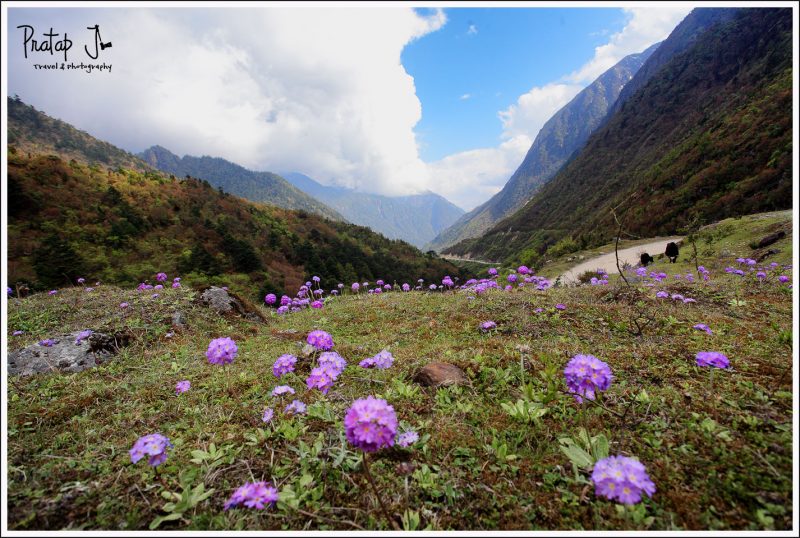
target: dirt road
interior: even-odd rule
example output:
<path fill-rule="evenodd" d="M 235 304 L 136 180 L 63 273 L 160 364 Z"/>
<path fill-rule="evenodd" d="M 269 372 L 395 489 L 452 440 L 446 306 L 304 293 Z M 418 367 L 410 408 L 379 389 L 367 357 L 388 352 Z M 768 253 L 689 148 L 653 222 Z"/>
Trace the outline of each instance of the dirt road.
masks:
<path fill-rule="evenodd" d="M 615 254 L 612 247 L 610 252 L 583 262 L 560 275 L 562 284 L 570 284 L 578 281 L 578 276 L 587 271 L 593 271 L 599 269 L 603 269 L 610 274 L 618 274 L 616 262 Z M 677 237 L 662 238 L 646 244 L 619 250 L 619 257 L 620 267 L 627 263 L 633 266 L 638 266 L 640 261 L 640 253 L 647 252 L 655 258 L 659 254 L 663 254 L 667 244 L 672 241 L 677 242 L 681 241 L 684 237 L 676 236 Z"/>

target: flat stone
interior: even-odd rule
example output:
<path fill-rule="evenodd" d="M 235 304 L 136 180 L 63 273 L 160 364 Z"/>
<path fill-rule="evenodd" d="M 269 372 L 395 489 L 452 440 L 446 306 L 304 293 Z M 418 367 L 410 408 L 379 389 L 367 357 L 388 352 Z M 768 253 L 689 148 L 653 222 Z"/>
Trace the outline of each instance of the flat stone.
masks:
<path fill-rule="evenodd" d="M 458 367 L 449 363 L 437 362 L 432 362 L 425 366 L 415 375 L 414 380 L 423 386 L 440 387 L 438 386 L 461 385 L 469 383 L 463 371 Z"/>
<path fill-rule="evenodd" d="M 80 331 L 52 339 L 54 343 L 50 348 L 34 344 L 19 350 L 8 353 L 7 366 L 9 375 L 26 376 L 40 373 L 55 372 L 73 373 L 97 366 L 110 359 L 117 351 L 120 346 L 127 344 L 127 340 L 115 335 L 107 335 L 99 333 L 94 333 L 88 338 L 82 340 L 76 344 Z"/>
<path fill-rule="evenodd" d="M 203 292 L 201 296 L 201 301 L 213 309 L 220 313 L 227 313 L 232 311 L 235 307 L 235 300 L 229 295 L 227 291 L 219 287 L 214 287 L 212 286 Z"/>

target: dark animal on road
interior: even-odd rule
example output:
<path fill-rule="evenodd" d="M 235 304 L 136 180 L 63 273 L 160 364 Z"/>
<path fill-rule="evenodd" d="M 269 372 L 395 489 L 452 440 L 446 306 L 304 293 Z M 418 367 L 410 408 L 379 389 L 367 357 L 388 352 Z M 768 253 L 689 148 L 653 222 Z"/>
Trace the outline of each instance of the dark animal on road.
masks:
<path fill-rule="evenodd" d="M 651 257 L 647 252 L 641 254 L 640 258 L 640 262 L 642 267 L 647 267 L 647 265 L 654 262 L 654 260 L 652 256 Z"/>
<path fill-rule="evenodd" d="M 675 263 L 679 254 L 679 248 L 675 242 L 671 242 L 667 244 L 665 251 L 665 255 L 669 258 L 671 263 Z"/>

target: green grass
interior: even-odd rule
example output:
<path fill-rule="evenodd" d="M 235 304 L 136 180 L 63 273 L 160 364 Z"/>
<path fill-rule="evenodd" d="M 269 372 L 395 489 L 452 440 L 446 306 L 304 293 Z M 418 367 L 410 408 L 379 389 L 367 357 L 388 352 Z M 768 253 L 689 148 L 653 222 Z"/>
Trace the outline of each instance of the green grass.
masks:
<path fill-rule="evenodd" d="M 792 518 L 792 291 L 774 281 L 755 286 L 723 271 L 736 257 L 752 255 L 747 244 L 775 221 L 740 219 L 699 244 L 700 262 L 712 271 L 711 282 L 691 284 L 670 278 L 661 288 L 629 287 L 615 279 L 607 286 L 490 292 L 472 299 L 465 293 L 399 293 L 333 299 L 323 309 L 270 318 L 266 325 L 216 316 L 197 304 L 192 290 L 165 290 L 157 300 L 130 290 L 102 286 L 90 294 L 76 288 L 9 301 L 8 331 L 26 329 L 24 337 L 8 337 L 13 349 L 71 329 L 128 330 L 136 340 L 112 361 L 82 373 L 8 379 L 8 516 L 11 529 L 145 529 L 162 515 L 161 529 L 391 529 L 366 481 L 358 454 L 344 441 L 342 417 L 353 400 L 373 393 L 392 403 L 402 426 L 417 429 L 422 440 L 411 448 L 382 450 L 372 458 L 371 471 L 398 526 L 410 529 L 790 529 Z M 606 436 L 611 454 L 632 455 L 642 460 L 657 488 L 655 495 L 627 512 L 596 496 L 587 471 L 575 467 L 560 447 L 560 438 L 577 441 L 583 425 L 591 436 Z M 296 372 L 279 381 L 271 373 L 272 362 L 283 353 L 298 354 L 306 334 L 315 327 L 330 332 L 348 367 L 327 395 L 304 390 L 312 360 L 300 358 Z M 610 364 L 616 378 L 599 405 L 579 406 L 564 390 L 562 367 L 576 353 L 591 353 Z M 236 487 L 254 479 L 272 481 L 282 494 L 277 507 L 260 511 L 222 508 Z M 418 368 L 435 359 L 452 363 L 464 369 L 470 385 L 436 390 L 419 387 L 412 379 Z M 157 431 L 175 443 L 166 463 L 154 470 L 142 462 L 132 466 L 127 452 L 139 436 Z M 207 364 L 204 353 L 210 339 L 228 335 L 239 343 L 239 356 L 226 370 Z M 289 418 L 279 412 L 290 398 L 276 404 L 269 394 L 275 385 L 287 383 L 309 407 L 309 415 Z M 719 350 L 731 358 L 732 370 L 715 372 L 712 391 L 708 372 L 694 365 L 696 351 Z M 390 370 L 362 370 L 356 363 L 387 347 L 396 358 Z M 170 314 L 178 308 L 188 316 L 188 329 L 168 337 Z M 694 305 L 654 299 L 656 288 L 696 298 Z M 765 262 L 791 263 L 791 237 L 775 245 L 782 251 Z M 277 409 L 273 425 L 264 425 L 259 417 L 268 404 Z M 488 318 L 497 322 L 497 331 L 482 335 L 477 325 Z M 193 388 L 176 397 L 175 382 L 189 378 Z M 669 272 L 694 266 L 686 263 L 656 266 Z M 691 328 L 698 321 L 711 326 L 714 336 Z M 123 317 L 117 305 L 125 299 L 132 305 Z M 638 336 L 633 319 L 648 324 Z M 561 313 L 552 308 L 559 301 L 568 307 Z"/>

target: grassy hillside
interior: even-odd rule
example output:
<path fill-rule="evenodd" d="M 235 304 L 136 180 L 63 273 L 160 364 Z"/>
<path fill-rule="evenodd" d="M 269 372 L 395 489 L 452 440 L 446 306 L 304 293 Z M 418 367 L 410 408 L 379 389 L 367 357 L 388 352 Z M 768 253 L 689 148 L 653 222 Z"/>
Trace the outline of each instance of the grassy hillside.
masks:
<path fill-rule="evenodd" d="M 206 156 L 198 157 L 187 155 L 179 157 L 163 147 L 154 146 L 139 154 L 142 159 L 158 170 L 181 177 L 189 176 L 206 180 L 213 186 L 240 197 L 253 201 L 267 203 L 285 208 L 308 211 L 330 219 L 344 221 L 345 217 L 318 199 L 307 194 L 294 186 L 278 174 L 264 171 L 253 171 L 221 158 Z"/>
<path fill-rule="evenodd" d="M 445 274 L 467 276 L 452 265 L 436 257 L 425 255 L 407 243 L 389 240 L 363 227 L 327 220 L 313 214 L 252 203 L 214 189 L 205 181 L 164 176 L 161 172 L 103 168 L 51 155 L 29 155 L 11 148 L 8 161 L 8 272 L 10 285 L 24 283 L 36 291 L 68 285 L 80 277 L 109 284 L 130 285 L 153 277 L 159 271 L 183 277 L 188 284 L 207 281 L 232 286 L 254 299 L 261 299 L 266 292 L 291 293 L 314 274 L 321 277 L 323 286 L 330 291 L 340 282 L 388 280 L 430 279 Z"/>
<path fill-rule="evenodd" d="M 145 529 L 160 518 L 160 529 L 392 529 L 513 529 L 790 530 L 792 522 L 792 291 L 777 277 L 790 274 L 792 235 L 773 246 L 780 251 L 765 260 L 767 279 L 729 274 L 725 268 L 754 253 L 748 244 L 763 236 L 763 218 L 719 224 L 699 246 L 699 262 L 711 272 L 709 281 L 680 279 L 695 263 L 657 264 L 651 269 L 670 273 L 665 282 L 628 285 L 614 279 L 606 286 L 469 293 L 390 293 L 333 298 L 323 309 L 269 317 L 265 325 L 215 316 L 197 306 L 191 288 L 168 289 L 155 300 L 132 289 L 103 286 L 90 293 L 74 288 L 9 301 L 8 337 L 12 350 L 71 329 L 127 331 L 134 339 L 113 361 L 77 374 L 10 378 L 8 386 L 8 519 L 10 529 Z M 371 474 L 393 523 L 384 520 L 357 451 L 344 439 L 343 416 L 353 400 L 370 394 L 384 396 L 397 412 L 401 427 L 419 431 L 420 441 L 407 448 L 384 449 L 370 456 Z M 595 457 L 605 452 L 605 438 L 609 453 L 639 458 L 656 487 L 654 495 L 627 509 L 597 495 L 589 474 Z M 304 388 L 311 360 L 299 359 L 296 372 L 277 380 L 271 366 L 282 353 L 297 353 L 311 329 L 328 330 L 348 365 L 327 395 Z M 578 353 L 594 355 L 609 364 L 615 378 L 601 399 L 581 406 L 566 391 L 562 369 Z M 273 483 L 281 494 L 277 505 L 260 510 L 222 507 L 238 486 L 257 479 Z M 412 381 L 416 370 L 433 359 L 462 367 L 470 384 L 426 390 Z M 165 463 L 154 470 L 142 462 L 132 465 L 128 451 L 139 436 L 160 431 L 174 444 Z M 203 355 L 210 339 L 231 336 L 239 345 L 239 356 L 225 369 L 209 364 Z M 305 415 L 287 416 L 270 392 L 278 384 L 290 384 L 309 408 Z M 698 351 L 719 351 L 729 356 L 731 368 L 713 373 L 694 364 Z M 389 370 L 363 370 L 356 364 L 386 347 L 396 358 Z M 178 308 L 187 314 L 188 329 L 168 337 L 170 314 Z M 696 304 L 655 298 L 661 289 L 695 299 Z M 569 443 L 581 445 L 581 427 L 596 439 L 583 455 Z M 180 380 L 191 380 L 191 390 L 176 397 L 174 386 Z M 276 409 L 273 422 L 265 425 L 260 419 L 266 406 Z M 483 334 L 477 326 L 488 319 L 497 322 L 496 330 Z M 692 328 L 696 323 L 706 323 L 714 334 Z M 118 309 L 121 300 L 132 304 L 124 313 Z"/>
<path fill-rule="evenodd" d="M 496 260 L 521 261 L 533 266 L 554 255 L 549 249 L 596 247 L 611 240 L 617 229 L 611 210 L 616 206 L 628 232 L 643 237 L 676 234 L 693 222 L 705 224 L 731 216 L 791 207 L 792 162 L 792 126 L 790 110 L 792 94 L 791 46 L 791 11 L 786 9 L 741 9 L 730 22 L 715 26 L 698 37 L 692 47 L 672 58 L 639 92 L 629 98 L 617 113 L 591 137 L 581 152 L 570 162 L 519 212 L 499 223 L 482 238 L 461 243 L 445 252 Z"/>

